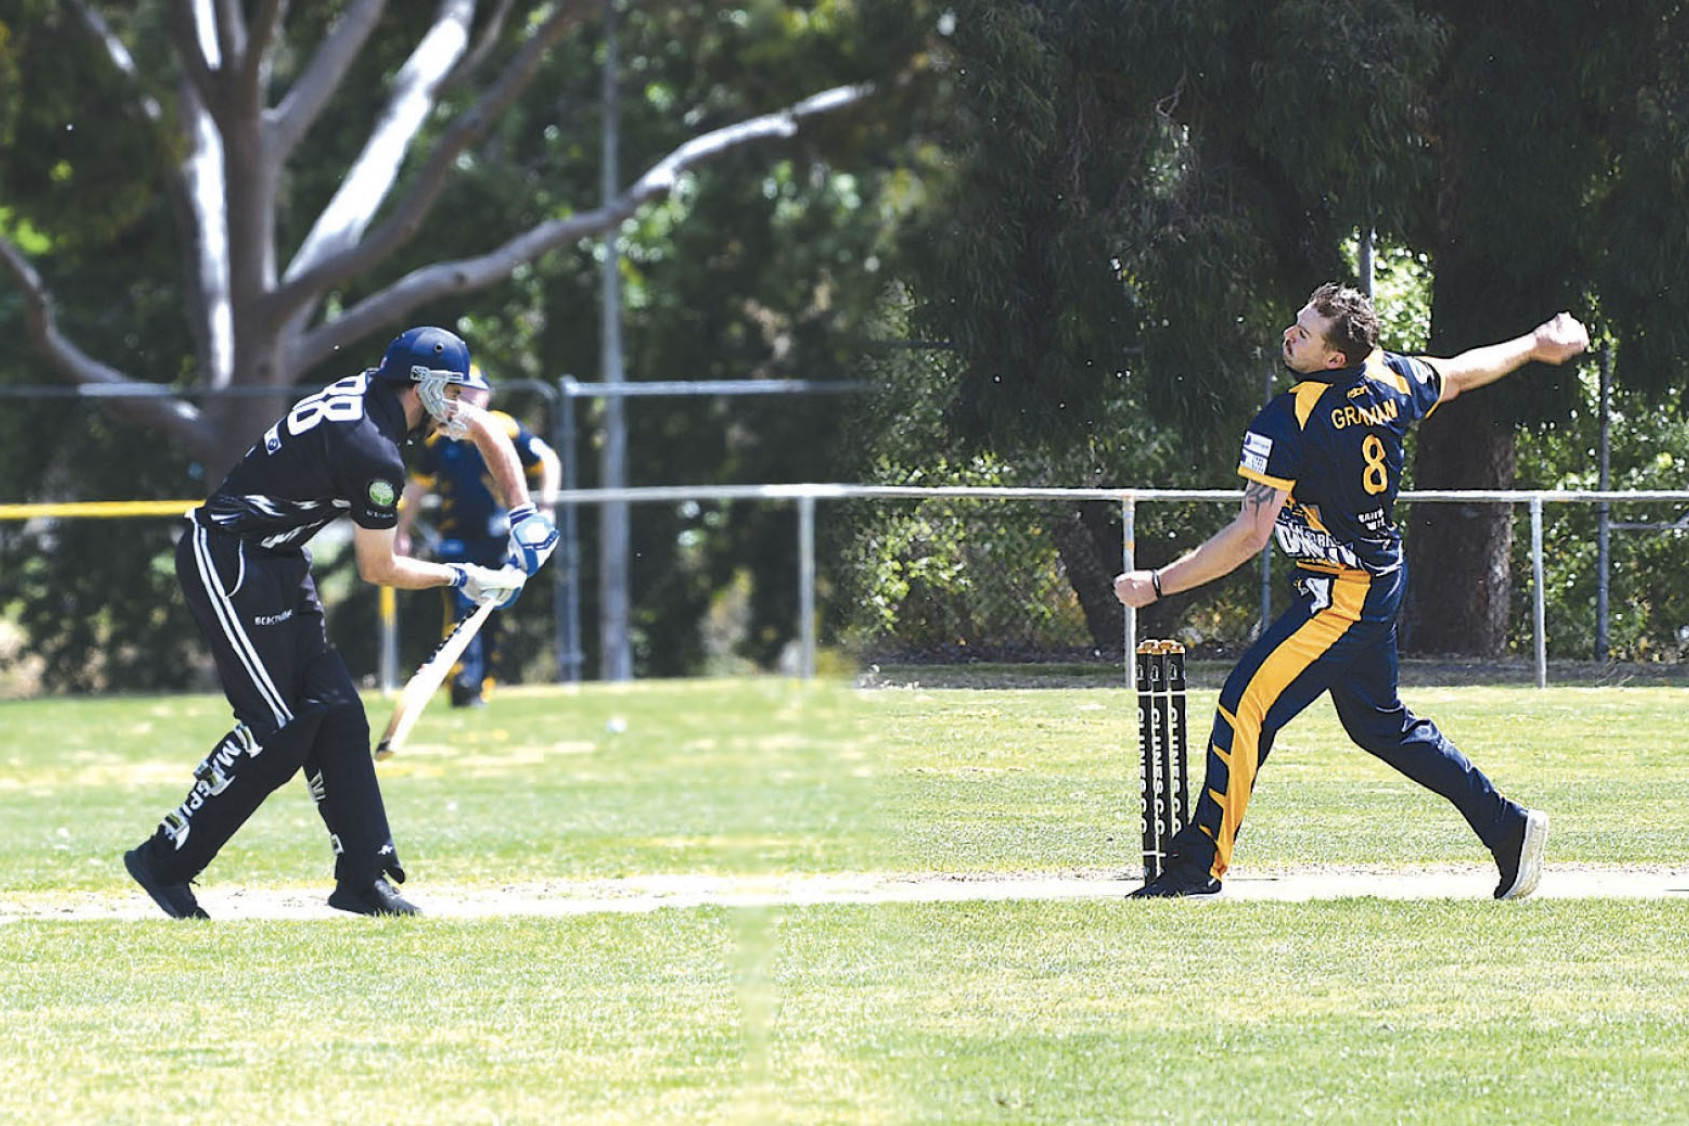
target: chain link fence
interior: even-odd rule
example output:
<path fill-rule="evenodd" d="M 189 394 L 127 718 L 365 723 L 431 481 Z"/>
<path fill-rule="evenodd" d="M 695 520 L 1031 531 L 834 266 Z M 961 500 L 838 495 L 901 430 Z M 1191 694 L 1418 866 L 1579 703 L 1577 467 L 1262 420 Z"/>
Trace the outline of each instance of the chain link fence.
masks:
<path fill-rule="evenodd" d="M 797 676 L 853 674 L 877 665 L 1080 664 L 1118 671 L 1132 636 L 1178 636 L 1198 659 L 1234 656 L 1282 601 L 1286 563 L 1273 558 L 1128 617 L 1112 595 L 1112 577 L 1128 565 L 1162 566 L 1221 527 L 1236 512 L 1237 491 L 1120 491 L 793 485 L 566 492 L 590 545 L 598 504 L 612 494 L 631 506 L 634 546 L 629 576 L 634 611 L 630 625 L 637 676 L 722 675 L 775 671 Z M 1609 633 L 1621 660 L 1670 667 L 1689 651 L 1689 492 L 1621 493 L 1404 493 L 1403 503 L 1507 504 L 1515 522 L 1510 638 L 1514 657 L 1545 679 L 1547 659 L 1594 661 L 1603 566 L 1615 575 Z M 400 593 L 398 623 L 383 622 L 377 589 L 357 580 L 349 552 L 330 535 L 318 550 L 317 574 L 329 604 L 331 633 L 356 673 L 374 685 L 384 630 L 397 631 L 400 668 L 414 668 L 440 635 L 438 592 Z M 555 624 L 563 607 L 550 583 L 526 591 L 505 625 L 509 680 L 533 682 L 560 679 Z M 0 506 L 0 544 L 53 534 L 54 521 L 95 519 L 99 511 L 41 515 L 42 506 Z M 0 649 L 0 666 L 29 661 L 28 640 L 12 637 Z M 1597 516 L 1603 503 L 1611 510 L 1610 552 L 1598 551 Z M 579 577 L 589 613 L 596 579 L 590 567 Z M 583 678 L 597 677 L 589 659 Z"/>
<path fill-rule="evenodd" d="M 810 532 L 794 515 L 791 529 L 814 538 L 807 550 L 818 562 L 793 574 L 800 590 L 784 603 L 795 608 L 809 598 L 811 640 L 791 629 L 788 651 L 804 643 L 853 665 L 977 662 L 1087 662 L 1118 666 L 1133 636 L 1179 636 L 1200 657 L 1229 657 L 1243 648 L 1282 602 L 1287 563 L 1269 552 L 1254 566 L 1240 568 L 1225 580 L 1128 616 L 1112 597 L 1111 578 L 1127 565 L 1161 566 L 1198 543 L 1233 517 L 1240 494 L 1234 490 L 1097 490 L 879 487 L 814 485 L 716 490 L 716 519 L 730 523 L 763 504 L 811 506 Z M 1597 631 L 1595 587 L 1607 585 L 1600 567 L 1612 565 L 1619 587 L 1613 618 L 1630 651 L 1623 657 L 1670 665 L 1689 650 L 1689 530 L 1675 518 L 1689 502 L 1689 492 L 1404 492 L 1403 504 L 1509 505 L 1515 523 L 1511 654 L 1544 681 L 1553 637 L 1555 660 L 1594 660 L 1587 640 Z M 1599 564 L 1591 532 L 1600 505 L 1630 516 L 1613 527 L 1659 534 L 1630 538 Z M 659 502 L 713 495 L 703 490 L 627 490 L 624 500 Z M 805 660 L 789 656 L 785 671 L 803 670 Z M 740 586 L 737 597 L 759 597 Z"/>

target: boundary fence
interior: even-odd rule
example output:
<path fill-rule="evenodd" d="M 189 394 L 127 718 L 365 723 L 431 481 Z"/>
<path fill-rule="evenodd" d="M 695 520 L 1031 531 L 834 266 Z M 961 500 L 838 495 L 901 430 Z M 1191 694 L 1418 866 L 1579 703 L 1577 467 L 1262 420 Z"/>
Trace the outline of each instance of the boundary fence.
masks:
<path fill-rule="evenodd" d="M 790 502 L 796 506 L 799 609 L 796 633 L 800 646 L 799 675 L 806 680 L 815 677 L 817 646 L 815 515 L 818 502 L 876 498 L 919 499 L 940 498 L 1109 502 L 1119 506 L 1123 525 L 1121 570 L 1135 569 L 1137 516 L 1141 505 L 1170 502 L 1241 503 L 1240 489 L 1093 489 L 950 486 L 927 487 L 835 484 L 639 487 L 619 489 L 568 489 L 558 494 L 559 513 L 572 515 L 584 505 L 752 501 Z M 1547 505 L 1666 502 L 1689 505 L 1689 490 L 1623 491 L 1516 490 L 1510 491 L 1403 491 L 1400 503 L 1502 504 L 1528 507 L 1531 531 L 1532 634 L 1536 686 L 1546 688 L 1548 675 L 1543 527 Z M 199 500 L 0 504 L 0 521 L 46 518 L 108 518 L 179 516 Z M 1123 676 L 1131 681 L 1131 657 L 1137 643 L 1137 614 L 1127 609 L 1121 648 L 1125 656 Z M 390 632 L 383 642 L 382 688 L 391 691 L 397 674 L 386 654 L 394 652 Z M 394 629 L 390 598 L 383 600 L 383 631 Z"/>
<path fill-rule="evenodd" d="M 561 463 L 562 489 L 572 495 L 579 491 L 580 449 L 577 400 L 612 402 L 648 397 L 751 397 L 859 393 L 870 387 L 863 382 L 792 379 L 752 379 L 591 382 L 564 375 L 552 382 L 535 379 L 497 379 L 495 387 L 498 394 L 530 393 L 538 396 L 547 416 L 545 432 Z M 559 548 L 551 573 L 556 605 L 552 631 L 558 682 L 580 681 L 585 660 L 581 637 L 581 542 L 576 505 L 558 506 Z M 0 385 L 0 399 L 97 401 L 125 399 L 278 397 L 291 401 L 320 389 L 316 384 L 183 389 L 146 382 L 124 381 L 109 383 L 30 385 Z M 0 505 L 0 521 L 36 516 L 87 517 L 176 515 L 199 502 L 71 502 L 31 511 L 30 506 Z M 383 691 L 391 691 L 397 672 L 396 595 L 383 587 L 380 603 L 382 625 L 380 681 Z M 606 568 L 615 575 L 614 589 L 605 591 L 606 598 L 625 605 L 628 550 L 625 518 L 619 520 Z M 624 635 L 613 648 L 625 654 L 628 619 L 624 605 L 609 618 Z M 608 433 L 626 424 L 606 428 L 606 446 L 625 449 L 625 433 Z M 618 505 L 613 490 L 602 494 L 608 511 Z M 429 495 L 424 504 L 436 505 L 439 498 Z"/>
<path fill-rule="evenodd" d="M 801 676 L 812 679 L 816 669 L 815 560 L 815 514 L 817 501 L 877 498 L 947 498 L 1101 501 L 1119 504 L 1124 528 L 1121 570 L 1135 570 L 1137 513 L 1140 504 L 1167 502 L 1241 503 L 1242 490 L 1100 489 L 951 486 L 888 486 L 831 484 L 743 486 L 652 487 L 611 490 L 570 490 L 559 494 L 558 507 L 610 503 L 673 503 L 689 501 L 788 500 L 798 505 L 799 609 L 798 633 L 801 647 Z M 1399 493 L 1398 502 L 1527 505 L 1531 519 L 1532 629 L 1536 686 L 1546 688 L 1548 671 L 1543 526 L 1547 504 L 1610 504 L 1628 502 L 1689 502 L 1689 490 L 1626 491 L 1516 490 L 1416 490 Z M 1131 688 L 1132 658 L 1137 642 L 1137 614 L 1128 607 L 1124 613 L 1123 676 Z M 1599 580 L 1605 591 L 1607 577 L 1604 571 Z"/>

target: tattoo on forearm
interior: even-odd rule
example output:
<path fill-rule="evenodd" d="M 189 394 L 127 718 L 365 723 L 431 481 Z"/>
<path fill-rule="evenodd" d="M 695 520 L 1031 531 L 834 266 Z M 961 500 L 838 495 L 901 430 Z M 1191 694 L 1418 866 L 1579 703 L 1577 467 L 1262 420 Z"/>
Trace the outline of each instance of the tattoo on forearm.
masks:
<path fill-rule="evenodd" d="M 1256 512 L 1272 504 L 1277 491 L 1270 486 L 1257 482 L 1251 482 L 1246 488 L 1244 503 Z"/>

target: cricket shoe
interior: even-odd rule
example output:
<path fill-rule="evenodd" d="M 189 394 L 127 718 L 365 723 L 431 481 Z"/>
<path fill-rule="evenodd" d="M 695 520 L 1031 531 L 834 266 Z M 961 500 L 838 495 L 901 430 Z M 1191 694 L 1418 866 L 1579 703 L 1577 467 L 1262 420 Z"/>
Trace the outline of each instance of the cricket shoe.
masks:
<path fill-rule="evenodd" d="M 128 873 L 170 917 L 180 919 L 209 919 L 208 915 L 199 905 L 188 883 L 169 884 L 162 881 L 157 875 L 146 852 L 146 845 L 141 845 L 125 853 L 124 860 Z"/>
<path fill-rule="evenodd" d="M 1128 895 L 1128 898 L 1197 898 L 1204 899 L 1218 897 L 1221 893 L 1221 882 L 1212 877 L 1207 869 L 1190 863 L 1181 863 L 1174 856 L 1158 877 Z"/>
<path fill-rule="evenodd" d="M 1500 879 L 1493 896 L 1499 900 L 1525 898 L 1536 889 L 1541 878 L 1543 857 L 1548 829 L 1548 815 L 1544 811 L 1526 809 L 1521 824 L 1493 851 L 1500 873 Z"/>
<path fill-rule="evenodd" d="M 421 909 L 403 898 L 386 878 L 378 876 L 371 884 L 351 884 L 345 881 L 339 882 L 327 900 L 330 907 L 347 912 L 373 916 L 398 915 L 421 915 Z"/>

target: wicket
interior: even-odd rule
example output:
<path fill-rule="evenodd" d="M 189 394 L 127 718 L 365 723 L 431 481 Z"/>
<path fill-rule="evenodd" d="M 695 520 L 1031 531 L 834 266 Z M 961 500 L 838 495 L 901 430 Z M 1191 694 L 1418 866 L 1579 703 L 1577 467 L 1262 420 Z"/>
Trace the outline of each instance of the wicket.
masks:
<path fill-rule="evenodd" d="M 1136 647 L 1135 668 L 1143 791 L 1142 821 L 1144 878 L 1146 883 L 1160 876 L 1173 836 L 1188 822 L 1188 766 L 1185 655 L 1184 647 L 1173 640 L 1148 640 Z"/>

